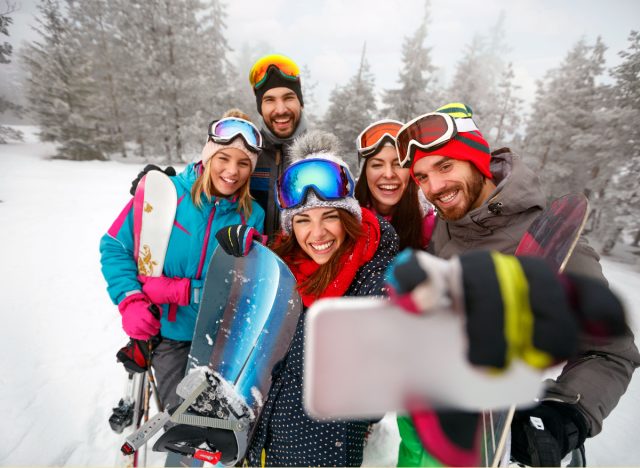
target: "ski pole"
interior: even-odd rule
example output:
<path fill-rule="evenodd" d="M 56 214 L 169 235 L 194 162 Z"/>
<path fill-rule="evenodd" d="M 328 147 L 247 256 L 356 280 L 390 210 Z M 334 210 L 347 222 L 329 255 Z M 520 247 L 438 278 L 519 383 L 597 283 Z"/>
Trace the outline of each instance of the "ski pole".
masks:
<path fill-rule="evenodd" d="M 160 333 L 155 337 L 153 337 L 147 341 L 147 367 L 148 379 L 152 389 L 158 410 L 161 413 L 164 409 L 164 405 L 163 405 L 158 392 L 156 383 L 152 368 L 152 352 L 153 348 L 152 344 L 153 340 L 157 339 L 161 339 Z M 158 305 L 152 304 L 149 309 L 156 319 L 160 320 L 161 314 Z"/>
<path fill-rule="evenodd" d="M 151 361 L 152 345 L 150 340 L 148 343 L 148 352 L 149 358 L 147 370 L 148 380 L 151 386 L 155 401 L 159 412 L 161 412 L 164 410 L 164 406 L 162 403 L 160 396 L 158 392 L 153 370 L 151 365 Z"/>

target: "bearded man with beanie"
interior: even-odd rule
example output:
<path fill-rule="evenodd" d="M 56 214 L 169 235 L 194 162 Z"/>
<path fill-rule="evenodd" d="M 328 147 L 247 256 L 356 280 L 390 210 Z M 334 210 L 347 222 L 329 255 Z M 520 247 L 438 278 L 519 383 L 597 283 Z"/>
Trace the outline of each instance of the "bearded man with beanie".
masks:
<path fill-rule="evenodd" d="M 403 127 L 397 137 L 398 154 L 402 167 L 410 167 L 411 175 L 426 197 L 437 208 L 438 218 L 428 251 L 446 260 L 471 251 L 488 250 L 512 255 L 527 228 L 543 211 L 547 200 L 536 174 L 507 148 L 491 152 L 488 144 L 473 120 L 471 107 L 461 103 L 452 103 L 439 108 L 436 112 L 416 118 Z M 517 411 L 512 423 L 511 456 L 517 461 L 530 466 L 559 466 L 562 458 L 573 450 L 581 447 L 585 438 L 597 435 L 602 429 L 604 420 L 615 407 L 626 390 L 634 371 L 640 364 L 640 357 L 631 331 L 625 326 L 619 335 L 596 340 L 584 334 L 580 337 L 578 355 L 569 360 L 556 380 L 549 380 L 538 405 L 530 409 Z M 413 418 L 414 427 L 408 418 L 399 418 L 398 422 L 402 439 L 397 466 L 424 466 L 439 461 L 422 449 L 425 431 L 442 429 L 427 426 L 419 427 L 422 421 L 432 425 L 434 418 Z M 581 236 L 564 272 L 589 277 L 598 285 L 607 285 L 597 254 Z M 450 412 L 441 423 L 454 424 L 469 418 L 469 413 Z M 433 131 L 441 131 L 441 138 L 434 138 Z M 599 309 L 608 308 L 598 303 Z M 606 315 L 608 310 L 598 310 Z"/>
<path fill-rule="evenodd" d="M 265 234 L 270 237 L 278 231 L 280 217 L 275 198 L 274 187 L 276 181 L 287 166 L 288 154 L 294 139 L 307 131 L 307 124 L 303 111 L 304 103 L 302 93 L 299 67 L 290 59 L 284 55 L 271 54 L 258 59 L 251 68 L 249 79 L 256 98 L 257 109 L 262 118 L 261 131 L 263 138 L 263 150 L 259 157 L 256 169 L 251 178 L 251 194 L 266 212 L 265 225 Z"/>

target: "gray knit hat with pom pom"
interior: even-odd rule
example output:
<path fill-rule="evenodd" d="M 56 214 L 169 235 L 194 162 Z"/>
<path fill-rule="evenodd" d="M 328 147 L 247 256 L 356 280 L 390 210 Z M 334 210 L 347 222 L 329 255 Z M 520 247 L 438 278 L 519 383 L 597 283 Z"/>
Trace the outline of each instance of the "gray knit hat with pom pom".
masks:
<path fill-rule="evenodd" d="M 354 180 L 346 162 L 339 156 L 340 148 L 338 139 L 332 134 L 320 131 L 309 131 L 297 138 L 294 142 L 289 152 L 289 166 L 299 161 L 309 159 L 322 159 L 331 161 L 345 168 L 350 177 Z M 362 215 L 360 206 L 355 198 L 351 196 L 335 200 L 323 200 L 310 188 L 303 204 L 287 209 L 281 209 L 281 225 L 283 232 L 289 235 L 292 233 L 292 220 L 295 215 L 313 208 L 324 207 L 340 208 L 350 213 L 361 223 Z"/>

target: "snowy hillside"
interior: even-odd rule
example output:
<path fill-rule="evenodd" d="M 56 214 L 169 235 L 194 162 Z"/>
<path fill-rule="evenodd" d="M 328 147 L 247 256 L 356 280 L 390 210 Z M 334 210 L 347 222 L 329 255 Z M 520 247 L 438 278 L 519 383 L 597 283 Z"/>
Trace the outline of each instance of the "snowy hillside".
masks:
<path fill-rule="evenodd" d="M 108 466 L 114 463 L 122 438 L 111 432 L 107 420 L 123 389 L 125 373 L 115 359 L 115 351 L 126 342 L 117 308 L 110 303 L 100 271 L 98 241 L 129 198 L 130 182 L 142 166 L 112 162 L 73 162 L 44 159 L 54 152 L 52 146 L 36 142 L 31 134 L 27 143 L 0 145 L 0 282 L 2 293 L 2 325 L 0 329 L 0 354 L 4 360 L 0 374 L 0 413 L 3 419 L 0 425 L 0 465 L 39 465 Z M 640 377 L 636 376 L 616 412 L 606 421 L 603 434 L 588 442 L 587 455 L 590 465 L 640 465 L 640 447 L 637 442 L 637 422 L 640 418 Z M 640 272 L 626 265 L 604 261 L 603 266 L 613 286 L 628 302 L 636 334 L 640 334 Z M 370 440 L 366 462 L 372 465 L 394 463 L 397 434 L 391 424 Z"/>

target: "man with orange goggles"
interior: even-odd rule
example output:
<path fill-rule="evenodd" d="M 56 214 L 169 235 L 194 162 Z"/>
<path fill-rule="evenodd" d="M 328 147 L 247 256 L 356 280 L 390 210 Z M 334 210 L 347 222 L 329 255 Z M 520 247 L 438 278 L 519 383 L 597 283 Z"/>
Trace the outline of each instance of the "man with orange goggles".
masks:
<path fill-rule="evenodd" d="M 395 136 L 400 165 L 410 168 L 411 174 L 428 200 L 437 207 L 438 218 L 428 250 L 441 258 L 448 259 L 471 251 L 490 250 L 513 254 L 527 228 L 540 215 L 547 201 L 537 174 L 525 165 L 521 158 L 504 148 L 491 152 L 489 146 L 473 120 L 471 107 L 461 103 L 452 103 L 414 119 L 403 126 Z M 570 452 L 582 450 L 585 439 L 596 435 L 602 430 L 603 420 L 615 407 L 628 386 L 634 370 L 640 363 L 640 357 L 631 331 L 627 328 L 623 335 L 596 342 L 583 337 L 580 343 L 581 355 L 571 358 L 555 381 L 549 381 L 539 404 L 530 409 L 516 411 L 511 427 L 511 456 L 517 461 L 529 466 L 560 466 L 560 460 Z M 424 466 L 431 461 L 430 454 L 423 451 L 418 434 L 436 433 L 439 418 L 425 417 L 416 422 L 415 429 L 408 418 L 399 418 L 401 442 L 398 466 Z M 596 253 L 582 237 L 565 267 L 567 273 L 582 275 L 607 285 Z M 471 424 L 462 424 L 471 432 L 447 446 L 449 454 L 466 453 L 467 442 L 478 436 Z M 451 412 L 449 424 L 458 417 L 463 421 L 468 415 Z M 599 313 L 607 314 L 606 306 L 598 304 Z M 425 444 L 431 454 L 437 448 Z"/>
<path fill-rule="evenodd" d="M 303 112 L 304 103 L 301 89 L 300 70 L 296 63 L 286 56 L 271 53 L 257 60 L 250 70 L 249 80 L 256 97 L 257 109 L 262 118 L 261 133 L 263 137 L 263 150 L 259 157 L 256 169 L 252 176 L 250 188 L 252 195 L 265 211 L 265 232 L 269 237 L 279 229 L 279 211 L 276 204 L 274 187 L 277 179 L 281 176 L 287 164 L 287 153 L 293 140 L 305 132 L 307 127 Z"/>

